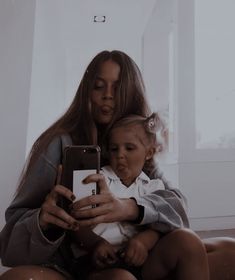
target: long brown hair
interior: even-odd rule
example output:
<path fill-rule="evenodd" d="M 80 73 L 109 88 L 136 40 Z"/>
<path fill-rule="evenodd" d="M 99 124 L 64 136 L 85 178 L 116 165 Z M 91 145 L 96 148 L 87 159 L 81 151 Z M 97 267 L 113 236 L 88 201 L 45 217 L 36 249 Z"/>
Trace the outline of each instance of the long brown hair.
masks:
<path fill-rule="evenodd" d="M 110 128 L 115 121 L 128 114 L 136 114 L 144 116 L 148 115 L 150 111 L 145 96 L 145 89 L 141 73 L 135 62 L 125 53 L 117 50 L 111 51 L 103 51 L 97 54 L 91 61 L 86 70 L 80 83 L 74 98 L 71 104 L 67 110 L 59 119 L 40 135 L 33 145 L 24 168 L 18 188 L 23 184 L 25 177 L 29 174 L 31 166 L 35 163 L 41 153 L 45 151 L 52 139 L 57 136 L 65 133 L 70 135 L 74 144 L 87 144 L 85 145 L 102 143 L 103 137 L 98 140 L 97 132 L 97 128 L 92 117 L 90 95 L 100 70 L 102 63 L 108 60 L 111 60 L 115 62 L 120 66 L 119 83 L 115 97 L 115 111 L 112 121 L 108 124 L 103 133 L 102 136 L 107 135 Z"/>

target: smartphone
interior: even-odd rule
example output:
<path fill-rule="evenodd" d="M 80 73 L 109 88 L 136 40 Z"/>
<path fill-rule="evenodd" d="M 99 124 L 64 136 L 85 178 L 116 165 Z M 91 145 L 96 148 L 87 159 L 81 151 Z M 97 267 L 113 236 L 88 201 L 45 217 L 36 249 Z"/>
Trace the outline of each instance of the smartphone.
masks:
<path fill-rule="evenodd" d="M 99 173 L 100 169 L 100 147 L 96 145 L 82 145 L 80 146 L 67 146 L 64 150 L 64 154 L 62 164 L 62 173 L 61 184 L 68 188 L 73 192 L 77 199 L 81 199 L 81 198 L 99 193 L 98 187 L 96 183 L 83 184 L 82 182 L 84 178 L 91 174 Z M 64 209 L 68 210 L 68 206 L 69 202 L 64 199 L 62 205 Z M 93 204 L 92 207 L 96 207 Z"/>

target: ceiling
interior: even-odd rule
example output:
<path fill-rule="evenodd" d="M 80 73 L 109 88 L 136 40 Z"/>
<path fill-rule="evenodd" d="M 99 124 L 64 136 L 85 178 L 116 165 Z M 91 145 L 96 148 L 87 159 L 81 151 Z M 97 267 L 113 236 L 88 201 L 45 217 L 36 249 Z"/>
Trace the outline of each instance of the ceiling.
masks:
<path fill-rule="evenodd" d="M 157 0 L 86 0 L 88 1 L 80 0 L 66 1 L 66 8 L 67 10 L 69 5 L 69 16 L 73 18 L 80 26 L 87 26 L 97 24 L 102 25 L 106 25 L 110 28 L 116 29 L 120 30 L 120 26 L 124 29 L 139 29 L 139 32 L 143 31 L 154 8 Z M 101 22 L 94 23 L 94 16 L 105 16 L 105 22 L 101 21 Z"/>

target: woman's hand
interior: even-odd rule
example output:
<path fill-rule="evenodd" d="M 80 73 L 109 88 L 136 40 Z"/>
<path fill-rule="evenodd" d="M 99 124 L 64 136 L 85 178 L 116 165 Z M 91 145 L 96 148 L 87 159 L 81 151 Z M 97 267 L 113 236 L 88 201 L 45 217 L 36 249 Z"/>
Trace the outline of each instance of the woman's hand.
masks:
<path fill-rule="evenodd" d="M 73 207 L 71 213 L 73 217 L 79 220 L 79 224 L 83 226 L 92 226 L 96 225 L 100 223 L 107 223 L 120 221 L 135 220 L 138 216 L 138 208 L 136 202 L 132 199 L 121 199 L 117 197 L 110 192 L 105 180 L 104 176 L 100 174 L 93 174 L 85 178 L 83 182 L 86 184 L 93 182 L 95 182 L 98 184 L 100 192 L 99 194 L 86 197 L 73 203 Z M 91 208 L 91 205 L 98 205 L 94 208 Z M 81 209 L 88 206 L 90 209 Z"/>
<path fill-rule="evenodd" d="M 64 229 L 78 230 L 78 222 L 63 209 L 57 205 L 60 198 L 63 197 L 71 201 L 71 204 L 75 199 L 75 197 L 73 193 L 67 188 L 59 184 L 61 180 L 62 168 L 62 166 L 59 166 L 58 171 L 57 179 L 57 183 L 56 185 L 48 195 L 47 195 L 45 200 L 41 207 L 41 210 L 39 216 L 39 224 L 42 230 L 45 231 L 54 225 Z"/>

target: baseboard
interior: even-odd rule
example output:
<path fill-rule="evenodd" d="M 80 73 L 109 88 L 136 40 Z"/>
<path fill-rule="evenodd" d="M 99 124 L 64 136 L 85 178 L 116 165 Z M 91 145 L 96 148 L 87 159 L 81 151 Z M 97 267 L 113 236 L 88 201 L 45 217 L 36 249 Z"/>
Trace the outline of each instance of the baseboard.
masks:
<path fill-rule="evenodd" d="M 10 268 L 9 267 L 5 267 L 0 264 L 0 276 L 6 271 Z"/>
<path fill-rule="evenodd" d="M 219 217 L 209 217 L 189 218 L 190 222 L 190 226 L 193 230 L 198 231 L 214 230 L 233 229 L 235 228 L 235 216 L 221 216 Z"/>

